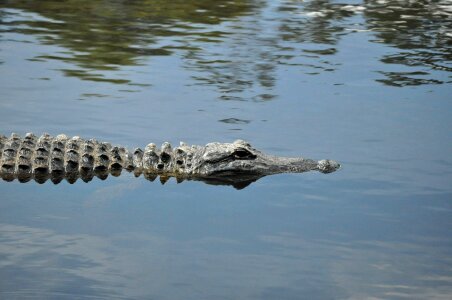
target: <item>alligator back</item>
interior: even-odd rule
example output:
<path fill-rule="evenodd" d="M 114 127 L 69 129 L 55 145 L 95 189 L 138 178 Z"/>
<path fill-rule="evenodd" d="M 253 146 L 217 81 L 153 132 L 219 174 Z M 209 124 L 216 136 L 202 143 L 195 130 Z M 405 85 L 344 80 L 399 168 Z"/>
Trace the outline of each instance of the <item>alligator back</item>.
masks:
<path fill-rule="evenodd" d="M 38 182 L 44 182 L 50 178 L 55 184 L 66 178 L 71 183 L 80 178 L 85 181 L 89 181 L 95 176 L 104 179 L 111 173 L 113 175 L 119 175 L 122 169 L 133 170 L 135 167 L 133 163 L 133 155 L 126 149 L 122 147 L 113 147 L 110 143 L 100 142 L 93 139 L 85 140 L 77 136 L 70 138 L 64 135 L 59 135 L 55 137 L 45 134 L 40 137 L 35 136 L 34 134 L 28 133 L 23 138 L 16 134 L 12 134 L 9 138 L 0 135 L 0 171 L 1 177 L 5 180 L 10 181 L 16 178 L 23 183 L 33 178 Z"/>

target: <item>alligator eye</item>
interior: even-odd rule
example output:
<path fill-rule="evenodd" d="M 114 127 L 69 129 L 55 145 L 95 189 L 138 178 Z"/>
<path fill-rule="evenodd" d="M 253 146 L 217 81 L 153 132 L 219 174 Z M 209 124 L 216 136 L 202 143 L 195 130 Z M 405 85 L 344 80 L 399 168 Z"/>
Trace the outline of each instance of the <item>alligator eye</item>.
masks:
<path fill-rule="evenodd" d="M 252 154 L 252 153 L 245 149 L 238 149 L 233 152 L 233 154 L 234 158 L 241 159 L 252 159 L 256 158 L 256 155 Z"/>

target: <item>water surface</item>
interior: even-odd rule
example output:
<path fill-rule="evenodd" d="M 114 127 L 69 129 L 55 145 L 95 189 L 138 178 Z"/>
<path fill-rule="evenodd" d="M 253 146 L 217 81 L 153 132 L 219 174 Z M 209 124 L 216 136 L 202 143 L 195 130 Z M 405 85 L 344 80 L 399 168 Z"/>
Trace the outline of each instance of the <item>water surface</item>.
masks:
<path fill-rule="evenodd" d="M 266 177 L 242 190 L 190 181 L 178 184 L 172 179 L 164 185 L 127 174 L 102 181 L 51 184 L 0 182 L 0 299 L 347 299 L 449 299 L 452 294 L 452 192 L 451 89 L 452 7 L 450 1 L 377 0 L 373 1 L 263 1 L 171 1 L 149 0 L 125 1 L 18 1 L 0 1 L 0 133 L 25 132 L 78 135 L 133 147 L 154 143 L 185 141 L 191 144 L 244 139 L 263 151 L 278 155 L 337 159 L 344 167 L 331 175 L 312 173 Z"/>

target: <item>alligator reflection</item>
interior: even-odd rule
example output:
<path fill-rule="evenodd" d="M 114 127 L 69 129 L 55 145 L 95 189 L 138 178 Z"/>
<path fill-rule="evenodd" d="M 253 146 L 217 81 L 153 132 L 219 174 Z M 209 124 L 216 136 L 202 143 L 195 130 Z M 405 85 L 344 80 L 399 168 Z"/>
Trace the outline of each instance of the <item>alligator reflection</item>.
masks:
<path fill-rule="evenodd" d="M 109 171 L 83 171 L 60 173 L 51 172 L 51 173 L 46 172 L 42 173 L 2 173 L 1 178 L 5 181 L 10 182 L 16 180 L 22 183 L 25 183 L 33 180 L 39 184 L 43 184 L 49 180 L 55 184 L 59 184 L 64 180 L 71 184 L 73 184 L 79 179 L 87 183 L 91 181 L 96 177 L 102 180 L 106 180 L 109 175 L 116 177 L 120 176 L 122 171 L 113 169 Z M 200 181 L 210 185 L 220 185 L 231 186 L 239 190 L 248 186 L 252 183 L 265 176 L 266 175 L 256 175 L 252 174 L 231 176 L 211 177 L 206 178 L 202 177 L 176 176 L 170 176 L 153 173 L 143 172 L 138 169 L 125 171 L 130 172 L 136 177 L 140 177 L 141 175 L 146 179 L 152 182 L 159 178 L 160 184 L 164 184 L 173 177 L 174 177 L 178 184 L 186 180 L 189 181 Z"/>

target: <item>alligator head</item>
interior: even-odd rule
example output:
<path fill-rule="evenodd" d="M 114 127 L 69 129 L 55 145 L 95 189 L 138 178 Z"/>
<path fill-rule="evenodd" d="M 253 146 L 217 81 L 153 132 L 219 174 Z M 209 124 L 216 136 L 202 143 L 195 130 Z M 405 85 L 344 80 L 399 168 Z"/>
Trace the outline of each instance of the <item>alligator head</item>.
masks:
<path fill-rule="evenodd" d="M 281 173 L 298 173 L 316 170 L 325 173 L 330 173 L 335 171 L 340 168 L 340 164 L 332 160 L 325 160 L 315 161 L 311 159 L 300 158 L 290 158 L 267 155 L 254 148 L 248 143 L 242 140 L 238 140 L 232 143 L 210 143 L 195 152 L 191 161 L 190 171 L 191 175 L 198 177 L 202 180 L 214 184 L 229 184 L 233 185 L 237 188 L 242 188 L 264 176 Z"/>

